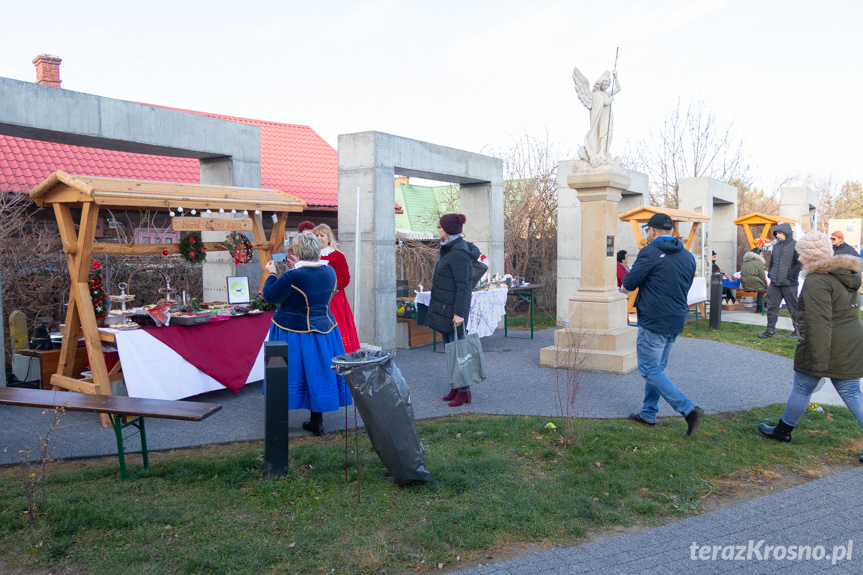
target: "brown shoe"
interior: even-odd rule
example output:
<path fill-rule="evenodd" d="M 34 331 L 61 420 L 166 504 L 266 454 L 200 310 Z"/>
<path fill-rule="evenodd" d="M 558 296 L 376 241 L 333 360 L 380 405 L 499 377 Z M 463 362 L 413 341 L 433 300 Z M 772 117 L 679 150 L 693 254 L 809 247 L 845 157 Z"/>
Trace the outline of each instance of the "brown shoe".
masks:
<path fill-rule="evenodd" d="M 691 435 L 697 430 L 700 425 L 704 412 L 705 411 L 701 408 L 697 406 L 691 410 L 689 414 L 684 417 L 688 425 L 687 435 Z"/>

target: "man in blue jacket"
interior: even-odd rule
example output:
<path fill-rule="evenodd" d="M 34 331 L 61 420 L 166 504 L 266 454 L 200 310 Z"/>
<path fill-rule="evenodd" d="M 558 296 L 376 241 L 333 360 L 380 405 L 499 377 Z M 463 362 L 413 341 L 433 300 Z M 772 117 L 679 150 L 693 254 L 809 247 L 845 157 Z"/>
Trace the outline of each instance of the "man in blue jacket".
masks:
<path fill-rule="evenodd" d="M 688 422 L 687 435 L 693 434 L 700 424 L 704 411 L 688 398 L 664 372 L 672 346 L 684 328 L 687 311 L 687 296 L 695 274 L 695 259 L 679 239 L 670 235 L 673 225 L 670 215 L 656 212 L 645 226 L 649 243 L 640 251 L 630 272 L 624 277 L 620 292 L 627 293 L 639 288 L 635 303 L 638 319 L 637 353 L 639 372 L 645 380 L 645 397 L 641 412 L 629 414 L 629 419 L 648 426 L 656 425 L 659 397 L 663 398 Z"/>

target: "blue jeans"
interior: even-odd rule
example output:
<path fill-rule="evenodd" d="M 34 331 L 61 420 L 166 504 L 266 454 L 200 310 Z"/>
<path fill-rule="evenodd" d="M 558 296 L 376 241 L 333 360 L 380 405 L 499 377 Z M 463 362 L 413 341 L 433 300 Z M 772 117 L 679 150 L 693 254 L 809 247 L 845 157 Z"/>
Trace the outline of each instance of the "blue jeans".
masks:
<path fill-rule="evenodd" d="M 454 341 L 456 332 L 455 327 L 451 332 L 447 333 L 441 333 L 442 339 L 443 344 L 446 349 L 446 345 Z M 463 327 L 460 328 L 458 335 L 458 340 L 463 340 L 465 336 L 466 332 L 466 327 L 463 323 Z M 458 389 L 458 391 L 466 392 L 470 390 L 470 386 L 466 386 Z M 449 382 L 450 384 L 453 382 Z"/>
<path fill-rule="evenodd" d="M 656 422 L 659 398 L 664 398 L 675 411 L 685 416 L 695 407 L 694 403 L 684 395 L 676 385 L 664 373 L 671 349 L 678 336 L 674 335 L 663 335 L 639 326 L 637 340 L 637 354 L 639 373 L 645 380 L 645 396 L 643 406 L 640 412 L 642 419 L 649 422 Z"/>
<path fill-rule="evenodd" d="M 784 412 L 781 419 L 790 426 L 796 427 L 802 414 L 806 412 L 812 395 L 821 378 L 796 372 L 794 376 L 793 387 Z M 855 417 L 863 428 L 863 396 L 860 389 L 860 379 L 853 379 L 847 380 L 830 378 L 831 382 L 845 404 Z"/>

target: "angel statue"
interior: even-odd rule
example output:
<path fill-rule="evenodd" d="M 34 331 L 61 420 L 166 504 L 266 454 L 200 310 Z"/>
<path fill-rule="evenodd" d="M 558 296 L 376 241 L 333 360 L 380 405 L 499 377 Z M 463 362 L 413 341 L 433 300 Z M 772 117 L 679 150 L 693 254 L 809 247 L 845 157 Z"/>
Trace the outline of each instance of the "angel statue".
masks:
<path fill-rule="evenodd" d="M 578 153 L 580 160 L 589 164 L 589 166 L 582 164 L 583 169 L 593 168 L 609 164 L 617 166 L 617 162 L 609 153 L 613 130 L 613 120 L 611 105 L 614 97 L 621 89 L 617 76 L 616 66 L 611 75 L 606 69 L 594 85 L 591 92 L 589 80 L 574 66 L 573 77 L 576 91 L 580 100 L 590 112 L 590 127 L 584 139 L 584 145 L 579 148 Z M 611 92 L 607 91 L 610 83 L 612 87 Z M 614 79 L 613 84 L 611 80 L 612 75 Z"/>

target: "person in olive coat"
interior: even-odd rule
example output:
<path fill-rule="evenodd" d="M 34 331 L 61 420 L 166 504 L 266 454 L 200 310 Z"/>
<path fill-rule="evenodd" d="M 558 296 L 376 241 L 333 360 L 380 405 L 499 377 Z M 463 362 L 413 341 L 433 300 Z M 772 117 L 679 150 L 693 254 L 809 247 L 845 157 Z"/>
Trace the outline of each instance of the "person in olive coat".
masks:
<path fill-rule="evenodd" d="M 799 321 L 800 337 L 794 357 L 794 383 L 785 411 L 775 427 L 759 423 L 758 430 L 762 435 L 779 441 L 791 442 L 791 433 L 808 407 L 811 396 L 821 378 L 829 378 L 845 404 L 863 428 L 863 396 L 860 389 L 860 379 L 863 375 L 863 322 L 859 319 L 858 290 L 861 285 L 860 272 L 863 260 L 855 256 L 845 255 L 834 256 L 830 239 L 826 234 L 812 230 L 797 243 L 796 249 L 807 273 L 799 300 Z"/>
<path fill-rule="evenodd" d="M 756 311 L 761 314 L 763 307 L 764 292 L 767 288 L 765 272 L 765 259 L 760 255 L 761 251 L 758 247 L 751 251 L 744 254 L 741 270 L 741 287 L 747 291 L 755 291 L 759 292 L 757 296 L 757 304 Z"/>

